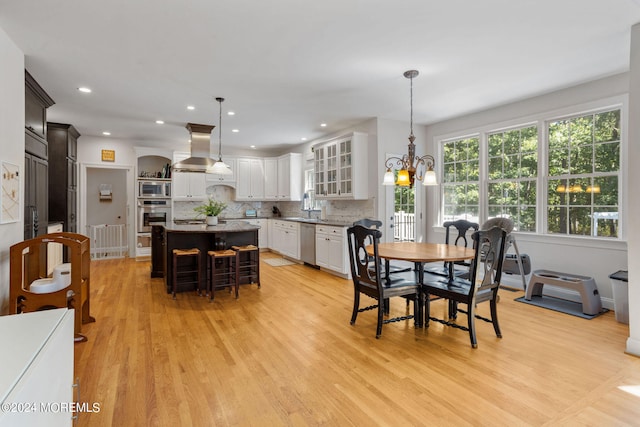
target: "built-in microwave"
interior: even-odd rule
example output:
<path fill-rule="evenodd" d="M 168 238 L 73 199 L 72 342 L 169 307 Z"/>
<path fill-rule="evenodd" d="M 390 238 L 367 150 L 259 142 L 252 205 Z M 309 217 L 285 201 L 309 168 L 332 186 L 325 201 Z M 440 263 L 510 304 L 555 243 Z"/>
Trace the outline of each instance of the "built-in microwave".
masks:
<path fill-rule="evenodd" d="M 171 181 L 140 180 L 138 182 L 138 198 L 171 198 Z"/>

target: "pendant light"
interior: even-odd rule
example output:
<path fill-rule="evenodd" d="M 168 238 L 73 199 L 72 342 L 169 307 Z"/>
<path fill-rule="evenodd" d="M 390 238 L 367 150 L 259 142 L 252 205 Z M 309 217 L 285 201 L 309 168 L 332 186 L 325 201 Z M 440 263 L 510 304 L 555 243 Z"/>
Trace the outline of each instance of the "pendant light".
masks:
<path fill-rule="evenodd" d="M 207 170 L 207 173 L 222 175 L 230 175 L 233 173 L 229 165 L 223 162 L 221 155 L 221 127 L 222 107 L 222 103 L 225 99 L 218 96 L 215 100 L 219 102 L 219 124 L 218 128 L 219 138 L 219 143 L 218 160 L 214 163 L 212 167 Z"/>
<path fill-rule="evenodd" d="M 428 154 L 421 157 L 416 157 L 413 130 L 413 78 L 417 77 L 419 73 L 417 70 L 409 70 L 404 73 L 404 77 L 410 79 L 411 83 L 410 88 L 410 132 L 408 148 L 408 154 L 405 154 L 401 157 L 389 157 L 385 162 L 386 172 L 383 178 L 383 185 L 395 185 L 407 187 L 413 187 L 415 180 L 422 181 L 424 186 L 430 186 L 437 185 L 437 177 L 434 168 L 435 158 Z M 392 169 L 394 162 L 400 167 L 398 172 L 396 181 Z M 421 166 L 427 170 L 423 174 L 419 172 L 416 177 L 416 173 Z"/>

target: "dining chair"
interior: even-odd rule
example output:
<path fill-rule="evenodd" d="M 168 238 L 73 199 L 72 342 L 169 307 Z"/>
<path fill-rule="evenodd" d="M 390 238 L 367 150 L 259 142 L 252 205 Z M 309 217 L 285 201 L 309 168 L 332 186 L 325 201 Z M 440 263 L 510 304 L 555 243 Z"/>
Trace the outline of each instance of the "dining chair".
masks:
<path fill-rule="evenodd" d="M 476 318 L 493 324 L 494 329 L 497 337 L 502 337 L 498 321 L 497 312 L 498 291 L 500 284 L 507 231 L 499 227 L 495 227 L 488 230 L 475 231 L 472 236 L 475 253 L 470 269 L 470 276 L 469 280 L 458 277 L 451 279 L 444 278 L 433 281 L 425 281 L 422 286 L 422 290 L 425 296 L 425 327 L 429 326 L 429 320 L 436 321 L 445 325 L 468 331 L 472 347 L 477 349 L 477 343 L 475 325 Z M 449 300 L 449 320 L 444 320 L 431 316 L 430 298 L 433 295 Z M 475 313 L 477 303 L 486 302 L 490 303 L 491 318 L 485 318 Z M 457 316 L 457 312 L 461 312 L 467 315 L 467 327 L 453 321 Z M 457 307 L 458 303 L 466 305 L 466 311 Z"/>
<path fill-rule="evenodd" d="M 460 246 L 468 247 L 468 243 L 467 234 L 469 230 L 478 231 L 480 224 L 461 219 L 454 221 L 448 221 L 443 223 L 446 232 L 445 237 L 445 243 Z M 452 267 L 453 274 L 454 276 L 469 279 L 469 268 L 472 262 L 468 261 L 455 261 L 452 266 L 450 262 L 444 262 L 443 266 L 434 267 L 426 266 L 425 271 L 426 273 L 435 274 L 441 276 L 449 277 L 450 273 L 450 267 Z M 451 228 L 455 228 L 457 235 L 453 241 L 451 239 Z M 457 266 L 462 267 L 463 268 L 454 268 Z"/>
<path fill-rule="evenodd" d="M 410 266 L 394 263 L 386 260 L 384 261 L 385 273 L 387 270 L 389 274 L 400 273 L 411 271 L 412 267 Z M 353 226 L 359 225 L 363 226 L 367 228 L 379 230 L 382 228 L 382 221 L 365 218 L 353 222 Z M 378 241 L 379 244 L 379 238 Z"/>
<path fill-rule="evenodd" d="M 376 338 L 380 338 L 383 324 L 412 319 L 417 322 L 422 314 L 420 300 L 419 284 L 416 272 L 410 271 L 403 274 L 396 274 L 391 278 L 385 278 L 381 265 L 378 248 L 381 232 L 361 225 L 356 225 L 347 229 L 348 245 L 352 278 L 354 289 L 354 301 L 351 321 L 351 325 L 355 324 L 358 313 L 377 308 L 377 321 Z M 383 319 L 390 299 L 394 297 L 401 297 L 414 301 L 414 315 L 409 314 L 392 318 Z M 360 308 L 360 298 L 361 294 L 377 300 L 377 304 Z M 373 256 L 369 255 L 366 250 L 367 245 L 373 245 Z"/>

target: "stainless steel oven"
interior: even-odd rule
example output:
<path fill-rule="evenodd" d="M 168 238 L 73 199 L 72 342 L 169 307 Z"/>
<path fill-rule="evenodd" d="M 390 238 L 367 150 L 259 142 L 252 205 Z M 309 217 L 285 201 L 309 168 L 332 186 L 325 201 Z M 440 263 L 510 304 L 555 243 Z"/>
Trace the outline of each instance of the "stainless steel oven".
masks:
<path fill-rule="evenodd" d="M 171 198 L 171 182 L 169 181 L 140 180 L 138 182 L 138 198 Z"/>
<path fill-rule="evenodd" d="M 151 223 L 156 222 L 167 222 L 171 221 L 171 201 L 168 199 L 138 199 L 138 208 L 137 233 L 147 233 L 151 232 Z"/>

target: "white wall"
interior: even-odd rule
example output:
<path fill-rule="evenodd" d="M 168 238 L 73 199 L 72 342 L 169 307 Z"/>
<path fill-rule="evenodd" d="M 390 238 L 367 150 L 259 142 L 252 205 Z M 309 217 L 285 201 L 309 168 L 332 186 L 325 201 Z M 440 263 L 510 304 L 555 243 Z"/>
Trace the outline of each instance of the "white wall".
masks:
<path fill-rule="evenodd" d="M 9 306 L 9 252 L 10 246 L 23 240 L 23 232 L 24 222 L 22 216 L 24 176 L 24 121 L 25 117 L 24 96 L 24 55 L 0 27 L 0 95 L 0 147 L 0 161 L 6 161 L 20 166 L 20 178 L 21 220 L 14 223 L 0 224 L 0 314 L 7 314 Z"/>
<path fill-rule="evenodd" d="M 640 357 L 640 286 L 638 280 L 640 273 L 640 195 L 635 187 L 640 181 L 640 168 L 636 166 L 628 169 L 628 182 L 635 184 L 629 186 L 628 208 L 630 213 L 628 217 L 628 239 L 629 281 L 628 286 L 630 335 L 627 341 L 626 351 Z M 636 119 L 640 114 L 640 23 L 632 26 L 631 39 L 630 80 L 629 95 L 629 133 L 628 158 L 637 161 L 640 157 L 640 122 Z"/>
<path fill-rule="evenodd" d="M 609 274 L 621 269 L 627 269 L 627 246 L 625 241 L 606 241 L 595 239 L 532 235 L 520 232 L 516 237 L 520 252 L 530 254 L 533 269 L 545 269 L 591 276 L 595 278 L 604 307 L 613 308 L 612 292 Z M 431 152 L 436 153 L 438 140 L 443 136 L 462 135 L 500 123 L 515 122 L 547 112 L 558 111 L 607 99 L 626 99 L 630 77 L 627 73 L 623 73 L 519 102 L 498 107 L 462 117 L 428 126 L 427 133 Z M 427 232 L 429 241 L 444 241 L 443 231 L 438 225 L 438 215 L 440 190 L 431 193 L 427 211 Z M 545 287 L 544 291 L 579 301 L 577 293 L 570 293 Z M 626 200 L 624 196 L 627 192 L 625 182 L 623 192 L 623 205 L 620 210 L 625 212 Z M 514 286 L 519 284 L 518 278 L 507 277 L 506 281 L 512 281 Z M 623 127 L 627 125 L 623 117 Z M 627 215 L 628 219 L 634 215 Z"/>

